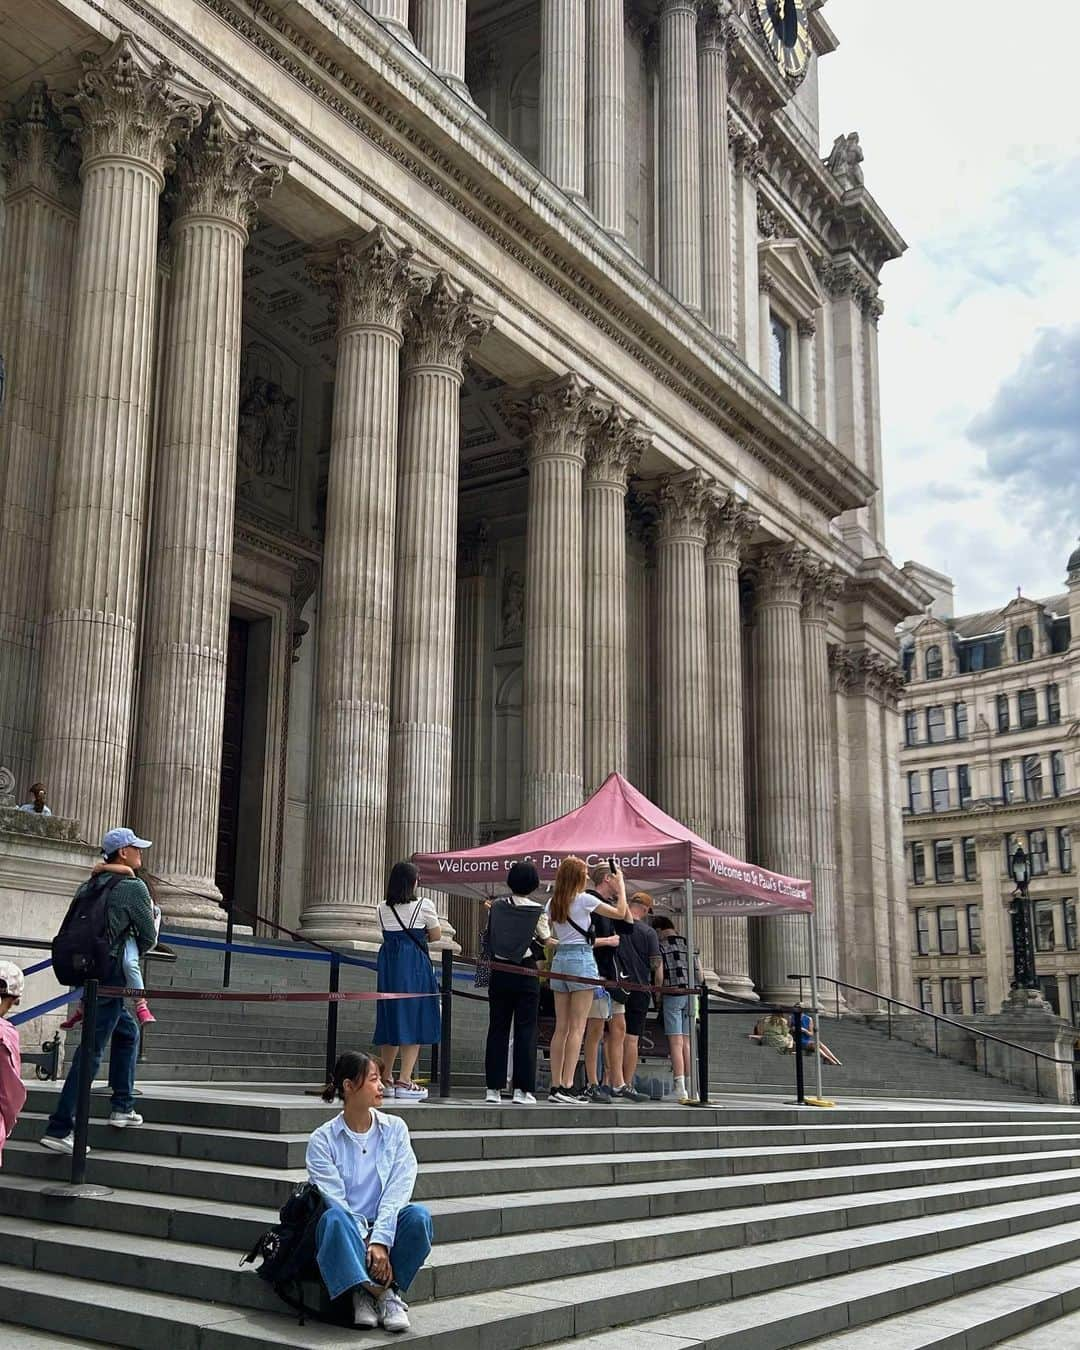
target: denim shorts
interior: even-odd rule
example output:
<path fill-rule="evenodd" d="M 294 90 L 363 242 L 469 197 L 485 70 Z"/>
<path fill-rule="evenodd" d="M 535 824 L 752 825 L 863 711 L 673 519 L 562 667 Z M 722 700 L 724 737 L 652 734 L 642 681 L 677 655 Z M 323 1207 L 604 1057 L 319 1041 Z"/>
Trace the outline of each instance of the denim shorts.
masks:
<path fill-rule="evenodd" d="M 690 1018 L 689 995 L 665 995 L 662 1000 L 663 1028 L 666 1035 L 690 1036 Z"/>
<path fill-rule="evenodd" d="M 595 986 L 557 979 L 559 972 L 594 978 L 600 978 L 592 948 L 583 943 L 569 945 L 560 945 L 554 952 L 551 963 L 550 987 L 553 992 L 560 993 L 591 992 Z"/>

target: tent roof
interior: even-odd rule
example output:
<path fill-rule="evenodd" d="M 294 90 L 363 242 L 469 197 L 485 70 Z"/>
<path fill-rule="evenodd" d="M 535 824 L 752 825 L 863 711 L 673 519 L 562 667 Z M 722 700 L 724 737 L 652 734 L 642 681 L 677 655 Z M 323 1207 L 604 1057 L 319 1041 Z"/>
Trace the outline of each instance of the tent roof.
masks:
<path fill-rule="evenodd" d="M 688 878 L 694 882 L 694 909 L 703 914 L 738 915 L 808 912 L 813 910 L 811 882 L 783 876 L 723 853 L 655 805 L 619 774 L 614 772 L 582 806 L 546 824 L 495 843 L 471 849 L 413 855 L 422 887 L 483 897 L 505 890 L 506 871 L 514 861 L 532 860 L 542 881 L 552 881 L 563 857 L 574 853 L 591 866 L 613 855 L 634 887 L 659 894 L 678 890 Z"/>

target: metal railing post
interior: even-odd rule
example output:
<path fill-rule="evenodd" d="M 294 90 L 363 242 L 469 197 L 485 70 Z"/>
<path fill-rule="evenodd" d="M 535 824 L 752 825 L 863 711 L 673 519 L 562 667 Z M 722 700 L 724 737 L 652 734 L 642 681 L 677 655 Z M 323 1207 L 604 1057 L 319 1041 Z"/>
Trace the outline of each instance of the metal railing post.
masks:
<path fill-rule="evenodd" d="M 707 984 L 703 980 L 700 993 L 698 1041 L 699 1105 L 709 1105 L 709 992 Z"/>
<path fill-rule="evenodd" d="M 227 918 L 225 939 L 226 945 L 223 966 L 223 988 L 229 988 L 231 977 L 232 951 L 234 932 L 234 909 L 232 896 L 230 897 L 227 907 Z"/>
<path fill-rule="evenodd" d="M 81 1186 L 85 1181 L 91 1087 L 93 1074 L 93 1049 L 96 1031 L 99 981 L 93 978 L 86 980 L 83 993 L 83 1020 L 79 1051 L 78 1088 L 76 1106 L 71 1173 L 71 1186 Z"/>
<path fill-rule="evenodd" d="M 940 1057 L 939 1042 L 939 1023 L 935 1017 L 933 1024 L 934 1028 L 934 1052 L 936 1057 Z"/>
<path fill-rule="evenodd" d="M 439 1058 L 439 1094 L 441 1098 L 449 1098 L 451 1091 L 453 991 L 453 952 L 448 948 L 443 950 L 441 960 L 441 1001 L 442 1015 L 441 1046 Z"/>
<path fill-rule="evenodd" d="M 1037 1054 L 1034 1059 L 1035 1073 L 1035 1092 L 1037 1096 L 1041 1096 L 1039 1069 L 1039 1057 Z"/>
<path fill-rule="evenodd" d="M 795 1008 L 792 1013 L 792 1023 L 795 1059 L 797 1100 L 797 1105 L 805 1105 L 805 1081 L 802 1046 L 801 1008 Z"/>
<path fill-rule="evenodd" d="M 330 999 L 327 1005 L 326 1034 L 326 1068 L 325 1081 L 330 1082 L 333 1077 L 334 1068 L 337 1060 L 337 1043 L 339 1006 L 336 1000 Z M 328 991 L 331 995 L 340 992 L 340 957 L 336 954 L 331 954 Z"/>
<path fill-rule="evenodd" d="M 887 1015 L 888 1037 L 891 1040 L 893 1036 L 892 1015 L 892 1006 L 891 1002 L 887 1002 Z"/>

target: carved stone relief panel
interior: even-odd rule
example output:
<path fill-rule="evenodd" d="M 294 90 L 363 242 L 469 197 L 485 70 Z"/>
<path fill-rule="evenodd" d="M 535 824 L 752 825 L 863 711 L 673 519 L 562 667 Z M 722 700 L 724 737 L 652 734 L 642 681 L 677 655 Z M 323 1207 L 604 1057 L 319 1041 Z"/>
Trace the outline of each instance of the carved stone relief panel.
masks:
<path fill-rule="evenodd" d="M 237 508 L 293 526 L 297 526 L 302 380 L 299 367 L 265 340 L 245 335 L 238 411 Z"/>

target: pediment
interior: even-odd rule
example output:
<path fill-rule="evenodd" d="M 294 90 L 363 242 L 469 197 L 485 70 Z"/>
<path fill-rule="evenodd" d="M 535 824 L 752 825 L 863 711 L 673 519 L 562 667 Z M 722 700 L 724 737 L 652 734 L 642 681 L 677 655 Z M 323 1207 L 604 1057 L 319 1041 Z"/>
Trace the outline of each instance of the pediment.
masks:
<path fill-rule="evenodd" d="M 936 616 L 927 614 L 915 627 L 912 631 L 914 637 L 921 639 L 944 638 L 948 636 L 950 631 L 946 624 Z"/>
<path fill-rule="evenodd" d="M 807 317 L 825 304 L 826 296 L 805 250 L 799 241 L 785 238 L 765 241 L 759 244 L 759 270 L 761 275 L 768 277 L 801 317 Z"/>

